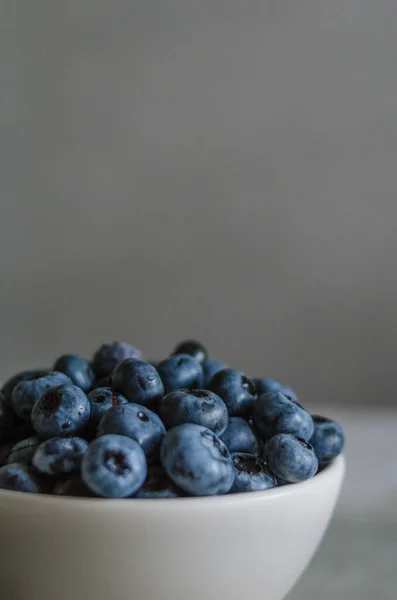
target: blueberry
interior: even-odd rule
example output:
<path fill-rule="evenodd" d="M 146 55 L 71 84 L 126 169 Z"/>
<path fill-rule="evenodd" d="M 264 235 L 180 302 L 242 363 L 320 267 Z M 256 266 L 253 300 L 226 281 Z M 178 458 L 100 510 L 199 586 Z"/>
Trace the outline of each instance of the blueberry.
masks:
<path fill-rule="evenodd" d="M 18 463 L 22 464 L 31 465 L 33 457 L 41 441 L 38 437 L 29 437 L 29 438 L 22 440 L 13 446 L 8 459 L 8 463 Z"/>
<path fill-rule="evenodd" d="M 29 467 L 25 465 L 17 463 L 11 463 L 0 468 L 0 489 L 34 493 L 39 493 L 43 491 L 41 487 L 39 478 L 34 475 Z"/>
<path fill-rule="evenodd" d="M 255 385 L 258 396 L 266 393 L 273 392 L 280 392 L 294 402 L 298 402 L 298 398 L 296 393 L 288 386 L 278 381 L 271 378 L 257 378 L 252 380 Z"/>
<path fill-rule="evenodd" d="M 14 445 L 14 442 L 7 442 L 7 443 L 0 445 L 0 467 L 4 466 L 4 465 L 8 464 L 8 459 L 12 449 Z"/>
<path fill-rule="evenodd" d="M 56 362 L 54 366 L 54 370 L 64 373 L 69 377 L 73 384 L 79 387 L 86 392 L 90 390 L 95 378 L 93 370 L 89 362 L 81 356 L 77 354 L 67 354 L 60 357 Z"/>
<path fill-rule="evenodd" d="M 144 406 L 133 403 L 130 403 L 125 405 L 115 406 L 109 409 L 103 416 L 97 428 L 97 435 L 102 436 L 108 434 L 116 434 L 129 437 L 139 443 L 145 452 L 148 463 L 158 462 L 161 442 L 165 434 L 165 428 L 160 418 L 153 412 Z"/>
<path fill-rule="evenodd" d="M 17 384 L 13 390 L 10 401 L 13 411 L 21 418 L 25 420 L 29 420 L 33 406 L 38 399 L 49 389 L 59 385 L 71 383 L 70 378 L 63 373 L 53 371 L 43 376 L 39 375 L 32 375 L 30 379 L 26 379 Z"/>
<path fill-rule="evenodd" d="M 137 442 L 128 437 L 114 434 L 109 434 L 98 438 L 89 445 L 82 462 L 81 472 L 83 481 L 95 494 L 105 497 L 117 498 L 133 496 L 142 486 L 147 476 L 147 465 L 144 452 Z"/>
<path fill-rule="evenodd" d="M 112 388 L 112 377 L 113 376 L 109 375 L 102 378 L 94 380 L 91 387 L 90 391 L 92 391 L 98 388 L 108 387 Z"/>
<path fill-rule="evenodd" d="M 315 415 L 313 416 L 314 426 L 314 433 L 310 439 L 310 443 L 313 447 L 319 462 L 319 466 L 322 468 L 328 464 L 341 453 L 344 447 L 344 434 L 341 426 L 335 422 L 322 416 Z"/>
<path fill-rule="evenodd" d="M 185 340 L 177 345 L 171 355 L 175 355 L 186 354 L 192 356 L 197 362 L 202 363 L 208 356 L 207 352 L 202 344 L 194 340 Z"/>
<path fill-rule="evenodd" d="M 35 404 L 32 411 L 32 423 L 35 430 L 39 436 L 45 439 L 61 436 L 64 437 L 75 434 L 83 430 L 89 418 L 90 412 L 90 404 L 86 395 L 79 387 L 69 384 L 64 384 L 52 388 L 46 391 Z"/>
<path fill-rule="evenodd" d="M 222 399 L 214 393 L 207 390 L 195 390 L 182 389 L 173 391 L 166 395 L 159 405 L 159 414 L 166 427 L 170 429 L 175 426 L 185 423 L 194 423 L 211 429 L 216 435 L 220 435 L 225 431 L 228 421 L 228 414 L 226 406 Z"/>
<path fill-rule="evenodd" d="M 164 389 L 166 394 L 177 389 L 198 389 L 202 388 L 203 380 L 203 372 L 199 363 L 191 356 L 187 354 L 179 354 L 171 357 L 160 362 L 156 368 L 164 384 Z"/>
<path fill-rule="evenodd" d="M 0 444 L 4 443 L 10 440 L 12 437 L 14 429 L 17 426 L 18 420 L 17 418 L 11 409 L 9 402 L 6 396 L 0 391 Z"/>
<path fill-rule="evenodd" d="M 160 376 L 155 368 L 150 363 L 132 358 L 128 358 L 119 364 L 116 368 L 113 374 L 113 388 L 123 394 L 129 401 L 151 407 L 155 407 L 159 400 L 163 396 L 164 388 Z"/>
<path fill-rule="evenodd" d="M 215 359 L 207 358 L 202 363 L 202 367 L 204 375 L 204 387 L 207 388 L 213 376 L 219 371 L 223 369 L 227 368 L 227 365 Z"/>
<path fill-rule="evenodd" d="M 38 369 L 32 370 L 24 371 L 20 372 L 8 379 L 1 390 L 8 400 L 10 398 L 14 388 L 16 387 L 16 385 L 22 381 L 31 380 L 38 377 L 42 377 L 48 374 L 50 370 Z"/>
<path fill-rule="evenodd" d="M 178 489 L 168 476 L 165 470 L 159 466 L 151 466 L 148 470 L 147 478 L 144 484 L 138 492 L 135 497 L 141 499 L 164 498 L 175 498 L 181 496 L 182 492 Z"/>
<path fill-rule="evenodd" d="M 260 443 L 250 425 L 242 417 L 230 417 L 228 423 L 227 428 L 221 436 L 221 438 L 231 453 L 245 453 L 257 455 L 261 452 Z"/>
<path fill-rule="evenodd" d="M 250 415 L 255 397 L 255 387 L 252 381 L 241 371 L 226 368 L 219 371 L 212 378 L 209 385 L 209 389 L 220 396 L 224 401 L 228 409 L 230 416 L 246 416 Z"/>
<path fill-rule="evenodd" d="M 95 497 L 95 496 L 88 487 L 84 484 L 79 475 L 72 475 L 64 479 L 59 479 L 56 483 L 53 488 L 52 493 L 56 495 L 75 497 Z"/>
<path fill-rule="evenodd" d="M 178 426 L 168 431 L 164 439 L 161 450 L 161 462 L 167 473 L 176 485 L 191 495 L 198 496 L 225 494 L 230 491 L 234 481 L 235 472 L 232 459 L 224 443 L 210 430 L 199 425 L 189 423 Z"/>
<path fill-rule="evenodd" d="M 312 477 L 316 474 L 318 466 L 318 461 L 313 448 L 310 444 L 303 439 L 297 438 L 289 434 L 281 433 L 271 438 L 266 444 L 264 448 L 264 458 L 269 468 L 276 478 L 289 483 L 297 483 L 303 481 Z"/>
<path fill-rule="evenodd" d="M 141 351 L 128 343 L 124 342 L 115 342 L 102 345 L 94 355 L 93 360 L 93 367 L 96 374 L 97 378 L 102 378 L 111 375 L 118 364 L 128 358 L 141 359 L 142 355 Z"/>
<path fill-rule="evenodd" d="M 254 404 L 253 413 L 253 421 L 255 429 L 262 439 L 266 440 L 280 433 L 287 433 L 308 440 L 312 437 L 314 427 L 312 418 L 308 412 L 285 396 L 280 392 L 271 392 L 266 394 L 261 395 Z"/>
<path fill-rule="evenodd" d="M 128 404 L 128 400 L 121 394 L 112 390 L 110 387 L 103 387 L 101 388 L 97 388 L 88 394 L 88 399 L 90 403 L 90 416 L 88 426 L 92 425 L 95 429 L 102 417 L 109 408 L 125 404 Z"/>
<path fill-rule="evenodd" d="M 34 454 L 32 462 L 37 471 L 45 475 L 55 475 L 77 471 L 80 467 L 82 459 L 87 449 L 88 444 L 84 439 L 77 437 L 64 438 L 59 437 L 48 439 L 39 445 Z"/>
<path fill-rule="evenodd" d="M 275 478 L 269 470 L 264 460 L 257 456 L 246 453 L 233 453 L 232 458 L 236 473 L 234 483 L 231 492 L 236 493 L 264 490 L 278 486 Z"/>

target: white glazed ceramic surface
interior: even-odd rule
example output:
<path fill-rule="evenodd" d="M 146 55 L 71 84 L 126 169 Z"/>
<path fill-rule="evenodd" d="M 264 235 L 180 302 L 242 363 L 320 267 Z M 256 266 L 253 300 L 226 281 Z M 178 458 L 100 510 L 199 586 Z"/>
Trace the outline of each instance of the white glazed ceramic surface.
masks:
<path fill-rule="evenodd" d="M 219 497 L 155 500 L 110 500 L 62 498 L 0 491 L 0 587 L 2 600 L 243 600 L 281 600 L 295 583 L 312 557 L 323 535 L 336 503 L 345 470 L 343 457 L 339 457 L 330 467 L 314 478 L 304 483 L 261 492 Z"/>

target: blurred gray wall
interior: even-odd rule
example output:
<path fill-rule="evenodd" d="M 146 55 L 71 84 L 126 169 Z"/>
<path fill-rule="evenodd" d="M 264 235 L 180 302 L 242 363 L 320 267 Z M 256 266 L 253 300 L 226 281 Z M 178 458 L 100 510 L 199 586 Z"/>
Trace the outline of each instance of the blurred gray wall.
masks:
<path fill-rule="evenodd" d="M 1 98 L 0 255 L 0 377 L 19 367 L 46 364 L 62 351 L 78 351 L 89 355 L 101 341 L 126 338 L 142 348 L 149 357 L 166 354 L 180 337 L 195 336 L 203 340 L 216 355 L 254 375 L 268 374 L 288 380 L 310 402 L 395 402 L 397 323 L 397 2 L 393 0 L 245 0 L 138 0 L 34 0 L 3 0 L 0 17 Z"/>

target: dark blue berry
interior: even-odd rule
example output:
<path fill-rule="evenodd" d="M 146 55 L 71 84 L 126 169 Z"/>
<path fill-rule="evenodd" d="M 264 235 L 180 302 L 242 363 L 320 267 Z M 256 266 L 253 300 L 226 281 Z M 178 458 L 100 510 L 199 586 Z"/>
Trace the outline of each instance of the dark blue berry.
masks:
<path fill-rule="evenodd" d="M 291 400 L 298 403 L 298 399 L 297 395 L 292 388 L 278 381 L 271 378 L 257 378 L 252 380 L 255 384 L 257 395 L 259 396 L 271 392 L 279 392 L 286 396 Z"/>
<path fill-rule="evenodd" d="M 197 362 L 202 363 L 208 356 L 207 352 L 205 348 L 201 343 L 194 340 L 185 340 L 177 345 L 172 354 L 173 355 L 187 354 L 193 357 Z"/>
<path fill-rule="evenodd" d="M 229 492 L 233 484 L 235 472 L 230 454 L 223 442 L 210 430 L 199 425 L 189 423 L 178 426 L 167 432 L 162 445 L 161 454 L 162 464 L 168 475 L 176 485 L 189 494 L 197 496 L 224 494 Z"/>
<path fill-rule="evenodd" d="M 141 445 L 146 455 L 147 461 L 151 463 L 159 461 L 160 446 L 165 433 L 165 428 L 160 418 L 153 412 L 146 407 L 134 403 L 130 403 L 125 405 L 115 406 L 109 409 L 103 416 L 97 428 L 97 435 L 100 436 L 108 434 L 119 434 L 133 439 Z"/>
<path fill-rule="evenodd" d="M 41 441 L 38 437 L 29 437 L 29 438 L 22 440 L 13 446 L 8 459 L 8 463 L 18 463 L 22 464 L 31 465 L 33 457 Z"/>
<path fill-rule="evenodd" d="M 90 403 L 90 416 L 88 426 L 92 425 L 95 429 L 102 417 L 109 408 L 125 404 L 128 404 L 128 400 L 121 394 L 108 387 L 102 387 L 91 391 L 88 395 L 88 399 Z"/>
<path fill-rule="evenodd" d="M 278 486 L 275 478 L 268 468 L 264 460 L 257 456 L 246 453 L 233 453 L 232 458 L 235 469 L 235 478 L 231 493 L 238 493 L 264 490 Z"/>
<path fill-rule="evenodd" d="M 18 463 L 11 463 L 0 468 L 0 489 L 15 491 L 35 493 L 40 493 L 43 491 L 41 487 L 39 478 L 33 474 L 30 468 L 26 465 Z"/>
<path fill-rule="evenodd" d="M 11 406 L 15 414 L 26 421 L 30 419 L 33 406 L 42 395 L 49 389 L 59 385 L 71 383 L 70 378 L 63 373 L 53 371 L 43 376 L 37 375 L 32 375 L 30 379 L 24 379 L 14 387 L 11 397 Z"/>
<path fill-rule="evenodd" d="M 253 383 L 243 372 L 232 369 L 222 369 L 215 374 L 211 380 L 209 385 L 209 389 L 221 397 L 224 401 L 228 409 L 230 416 L 241 416 L 246 417 L 251 414 L 253 403 L 255 399 L 255 387 Z"/>
<path fill-rule="evenodd" d="M 77 437 L 64 438 L 60 437 L 49 439 L 40 444 L 36 450 L 33 457 L 32 463 L 36 470 L 45 475 L 55 475 L 77 471 L 80 467 L 82 459 L 87 449 L 88 444 L 84 439 Z"/>
<path fill-rule="evenodd" d="M 81 472 L 83 481 L 96 495 L 113 498 L 120 498 L 132 496 L 142 487 L 147 475 L 147 465 L 144 452 L 140 445 L 134 440 L 125 436 L 110 434 L 98 438 L 89 445 L 82 462 Z"/>
<path fill-rule="evenodd" d="M 76 354 L 68 354 L 60 357 L 56 362 L 54 366 L 54 370 L 65 374 L 69 377 L 73 384 L 79 387 L 86 392 L 90 390 L 95 378 L 94 372 L 89 362 L 81 356 Z"/>
<path fill-rule="evenodd" d="M 183 495 L 181 491 L 175 485 L 168 476 L 165 470 L 159 466 L 151 466 L 148 470 L 147 478 L 144 484 L 138 492 L 135 497 L 142 499 L 165 498 L 175 498 Z"/>
<path fill-rule="evenodd" d="M 59 479 L 54 486 L 52 492 L 53 494 L 57 495 L 73 497 L 95 497 L 92 491 L 84 484 L 79 475 L 72 475 L 66 478 Z"/>
<path fill-rule="evenodd" d="M 318 461 L 313 448 L 309 443 L 304 440 L 288 434 L 281 433 L 271 438 L 265 445 L 263 456 L 269 468 L 276 478 L 289 483 L 297 483 L 303 481 L 312 477 L 316 474 L 318 466 Z"/>
<path fill-rule="evenodd" d="M 31 380 L 38 377 L 42 377 L 48 374 L 50 370 L 38 369 L 34 370 L 29 370 L 20 372 L 8 379 L 1 390 L 8 400 L 10 398 L 12 393 L 17 384 L 23 381 L 27 380 Z"/>
<path fill-rule="evenodd" d="M 228 421 L 228 414 L 226 406 L 222 399 L 214 393 L 207 390 L 185 389 L 173 391 L 166 395 L 159 405 L 159 414 L 163 422 L 168 429 L 184 423 L 194 423 L 211 429 L 216 435 L 220 435 L 225 431 Z"/>
<path fill-rule="evenodd" d="M 125 342 L 114 342 L 107 344 L 103 344 L 94 355 L 93 360 L 93 367 L 96 374 L 97 378 L 102 378 L 111 375 L 118 364 L 128 358 L 142 359 L 142 352 L 130 344 Z"/>
<path fill-rule="evenodd" d="M 149 363 L 137 359 L 129 358 L 120 363 L 114 371 L 112 380 L 113 384 L 113 388 L 123 394 L 130 402 L 134 402 L 149 407 L 155 407 L 164 394 L 164 388 L 160 376 L 155 368 Z"/>
<path fill-rule="evenodd" d="M 220 361 L 211 358 L 207 358 L 202 362 L 202 366 L 204 377 L 204 387 L 207 388 L 213 376 L 219 371 L 223 369 L 227 368 L 227 365 Z"/>
<path fill-rule="evenodd" d="M 289 399 L 280 392 L 272 392 L 262 395 L 256 400 L 253 410 L 253 422 L 255 430 L 263 440 L 267 440 L 277 434 L 282 433 L 288 433 L 294 436 L 307 440 L 311 438 L 314 427 L 311 415 L 299 405 Z"/>
<path fill-rule="evenodd" d="M 220 436 L 222 440 L 226 445 L 230 453 L 246 453 L 256 455 L 260 454 L 261 447 L 260 443 L 254 432 L 246 420 L 240 417 L 230 417 L 228 423 L 227 427 L 223 434 Z"/>
<path fill-rule="evenodd" d="M 313 416 L 314 426 L 314 433 L 310 439 L 310 443 L 313 447 L 319 462 L 320 469 L 328 464 L 342 452 L 344 447 L 344 434 L 341 426 L 334 421 L 321 416 L 317 415 Z"/>
<path fill-rule="evenodd" d="M 177 389 L 198 389 L 202 388 L 203 380 L 203 372 L 199 363 L 191 356 L 187 354 L 178 354 L 170 357 L 160 362 L 156 368 L 164 384 L 164 390 L 166 394 Z"/>
<path fill-rule="evenodd" d="M 61 436 L 64 437 L 76 434 L 83 430 L 88 421 L 90 413 L 90 404 L 86 395 L 79 387 L 69 384 L 64 384 L 47 390 L 35 404 L 32 411 L 32 423 L 34 428 L 38 435 L 44 439 Z"/>

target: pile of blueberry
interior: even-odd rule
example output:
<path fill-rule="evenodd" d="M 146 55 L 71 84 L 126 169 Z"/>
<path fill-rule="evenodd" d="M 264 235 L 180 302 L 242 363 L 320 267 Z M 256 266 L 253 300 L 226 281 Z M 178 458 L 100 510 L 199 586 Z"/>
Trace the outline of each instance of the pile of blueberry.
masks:
<path fill-rule="evenodd" d="M 300 405 L 294 390 L 270 378 L 250 379 L 245 374 L 209 357 L 201 343 L 189 340 L 178 345 L 169 357 L 157 363 L 143 361 L 141 352 L 129 344 L 118 342 L 101 346 L 90 362 L 76 354 L 64 355 L 56 361 L 52 370 L 36 370 L 19 373 L 6 382 L 0 394 L 0 489 L 71 496 L 119 498 L 162 498 L 215 495 L 262 490 L 306 480 L 327 466 L 343 450 L 344 440 L 342 429 L 337 423 L 322 417 L 311 415 Z"/>

